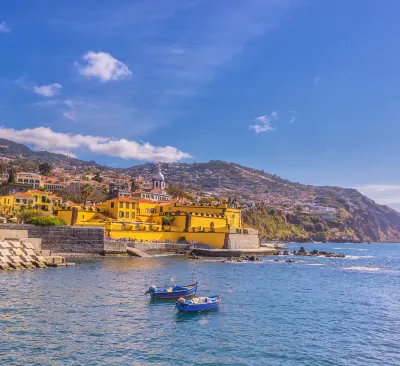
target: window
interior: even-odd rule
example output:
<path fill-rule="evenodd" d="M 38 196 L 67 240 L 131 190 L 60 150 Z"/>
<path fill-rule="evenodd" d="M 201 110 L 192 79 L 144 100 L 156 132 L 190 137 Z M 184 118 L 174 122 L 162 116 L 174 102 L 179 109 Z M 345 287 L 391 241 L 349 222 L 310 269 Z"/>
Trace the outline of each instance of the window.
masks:
<path fill-rule="evenodd" d="M 132 209 L 135 209 L 135 203 L 132 203 Z"/>
<path fill-rule="evenodd" d="M 20 199 L 16 199 L 16 203 L 20 203 Z"/>
<path fill-rule="evenodd" d="M 22 179 L 18 179 L 18 182 L 23 182 L 23 180 Z"/>
<path fill-rule="evenodd" d="M 126 202 L 126 209 L 129 209 L 129 204 L 130 203 Z"/>
<path fill-rule="evenodd" d="M 41 197 L 41 202 L 44 203 L 46 202 L 46 197 L 44 196 Z"/>
<path fill-rule="evenodd" d="M 111 202 L 111 208 L 114 208 L 114 202 Z"/>
<path fill-rule="evenodd" d="M 28 183 L 28 179 L 24 179 L 24 182 L 27 183 Z"/>
<path fill-rule="evenodd" d="M 131 214 L 132 219 L 133 218 L 135 218 L 135 213 L 133 211 Z"/>
<path fill-rule="evenodd" d="M 148 213 L 148 208 L 146 208 L 145 211 L 145 213 Z"/>
<path fill-rule="evenodd" d="M 159 183 L 157 182 L 155 182 L 155 187 L 158 188 L 159 187 Z"/>
<path fill-rule="evenodd" d="M 129 218 L 129 212 L 125 212 L 125 217 L 128 218 Z"/>
<path fill-rule="evenodd" d="M 119 208 L 123 208 L 123 202 L 120 202 L 119 204 Z"/>
<path fill-rule="evenodd" d="M 124 213 L 123 212 L 119 212 L 119 217 L 122 218 L 124 217 Z"/>

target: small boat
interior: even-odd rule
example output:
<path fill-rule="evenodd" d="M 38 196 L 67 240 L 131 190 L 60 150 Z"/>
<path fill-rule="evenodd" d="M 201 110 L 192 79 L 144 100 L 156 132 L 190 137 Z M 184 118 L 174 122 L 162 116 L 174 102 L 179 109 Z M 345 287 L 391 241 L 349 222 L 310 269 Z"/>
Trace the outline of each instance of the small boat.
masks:
<path fill-rule="evenodd" d="M 211 310 L 219 308 L 221 296 L 219 295 L 213 295 L 215 296 L 203 297 L 199 297 L 191 299 L 192 300 L 187 300 L 183 298 L 179 298 L 177 303 L 176 303 L 175 307 L 178 311 L 187 312 L 198 312 Z"/>
<path fill-rule="evenodd" d="M 150 294 L 152 299 L 175 299 L 188 297 L 196 295 L 198 282 L 194 284 L 185 286 L 177 286 L 166 288 L 157 289 L 157 287 L 152 285 L 145 294 Z"/>

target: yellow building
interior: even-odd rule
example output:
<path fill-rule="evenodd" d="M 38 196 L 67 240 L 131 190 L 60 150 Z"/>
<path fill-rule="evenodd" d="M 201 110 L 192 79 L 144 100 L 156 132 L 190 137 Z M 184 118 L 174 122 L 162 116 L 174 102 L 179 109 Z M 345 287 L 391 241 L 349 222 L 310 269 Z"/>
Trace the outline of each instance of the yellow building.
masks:
<path fill-rule="evenodd" d="M 54 208 L 59 206 L 62 201 L 60 197 L 39 190 L 33 189 L 26 192 L 21 192 L 10 195 L 4 196 L 0 196 L 0 209 L 3 215 L 11 216 L 22 209 L 28 208 L 32 208 L 40 210 L 52 212 Z"/>
<path fill-rule="evenodd" d="M 115 239 L 127 239 L 144 242 L 186 241 L 207 244 L 218 248 L 222 248 L 231 234 L 237 234 L 248 233 L 249 230 L 242 228 L 241 211 L 226 204 L 205 204 L 186 202 L 181 202 L 177 199 L 162 200 L 144 199 L 140 197 L 118 197 L 92 207 L 81 206 L 56 208 L 57 215 L 65 220 L 69 225 L 78 226 L 99 226 L 104 227 L 106 236 Z M 165 190 L 164 178 L 160 169 L 153 179 L 153 188 Z"/>
<path fill-rule="evenodd" d="M 185 240 L 189 242 L 193 241 L 210 245 L 220 248 L 224 246 L 225 234 L 235 232 L 239 233 L 243 231 L 240 210 L 230 207 L 226 204 L 211 205 L 207 204 L 181 204 L 177 200 L 156 202 L 140 199 L 135 199 L 123 197 L 119 197 L 93 207 L 60 207 L 56 208 L 57 215 L 65 220 L 69 225 L 80 226 L 104 226 L 106 236 L 116 239 L 124 238 L 139 241 L 149 242 L 158 241 L 162 242 L 169 241 Z"/>

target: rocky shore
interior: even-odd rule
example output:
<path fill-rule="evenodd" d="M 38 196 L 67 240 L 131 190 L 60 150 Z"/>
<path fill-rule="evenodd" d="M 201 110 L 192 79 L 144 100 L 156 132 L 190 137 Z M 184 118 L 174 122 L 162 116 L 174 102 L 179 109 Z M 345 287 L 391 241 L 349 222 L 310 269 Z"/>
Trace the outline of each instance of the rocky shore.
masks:
<path fill-rule="evenodd" d="M 291 253 L 288 251 L 284 251 L 280 254 L 283 255 L 290 255 L 290 254 L 297 256 L 306 256 L 317 257 L 338 258 L 345 258 L 345 255 L 341 253 L 337 253 L 325 251 L 319 251 L 315 249 L 311 251 L 310 252 L 306 251 L 304 247 L 301 247 L 298 252 L 295 250 Z"/>
<path fill-rule="evenodd" d="M 252 255 L 247 255 L 249 256 L 234 257 L 230 257 L 221 261 L 222 262 L 250 262 L 248 261 L 255 262 L 262 262 L 262 258 Z"/>

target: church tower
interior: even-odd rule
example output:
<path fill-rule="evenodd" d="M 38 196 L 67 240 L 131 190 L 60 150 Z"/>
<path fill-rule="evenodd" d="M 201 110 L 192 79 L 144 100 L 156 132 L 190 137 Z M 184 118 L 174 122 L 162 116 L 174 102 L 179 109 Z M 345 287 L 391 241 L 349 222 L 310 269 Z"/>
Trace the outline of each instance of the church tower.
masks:
<path fill-rule="evenodd" d="M 156 173 L 152 179 L 153 187 L 153 189 L 164 190 L 165 190 L 165 180 L 164 176 L 161 171 L 161 164 L 159 164 L 158 167 L 158 173 Z"/>

